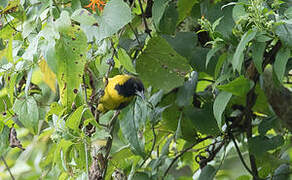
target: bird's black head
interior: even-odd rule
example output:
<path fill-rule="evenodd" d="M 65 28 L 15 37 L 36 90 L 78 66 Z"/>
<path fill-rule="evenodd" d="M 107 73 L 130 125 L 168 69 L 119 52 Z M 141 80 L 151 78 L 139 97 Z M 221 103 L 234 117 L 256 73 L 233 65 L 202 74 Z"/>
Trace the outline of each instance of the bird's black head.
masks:
<path fill-rule="evenodd" d="M 143 94 L 144 92 L 144 86 L 141 80 L 135 77 L 130 77 L 125 83 L 121 85 L 117 84 L 115 87 L 119 94 L 125 97 L 128 97 L 136 95 Z"/>

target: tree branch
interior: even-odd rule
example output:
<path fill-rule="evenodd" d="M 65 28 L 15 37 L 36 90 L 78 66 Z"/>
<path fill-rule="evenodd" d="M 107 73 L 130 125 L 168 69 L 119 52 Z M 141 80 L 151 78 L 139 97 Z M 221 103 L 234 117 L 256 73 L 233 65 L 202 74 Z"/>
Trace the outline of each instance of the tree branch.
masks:
<path fill-rule="evenodd" d="M 120 112 L 120 110 L 117 110 L 113 116 L 108 126 L 108 127 L 110 131 L 110 137 L 108 137 L 107 142 L 105 147 L 106 151 L 106 153 L 104 157 L 105 163 L 104 161 L 105 165 L 105 166 L 103 170 L 102 177 L 103 180 L 105 179 L 108 166 L 109 155 L 111 150 L 113 140 L 113 136 L 114 128 L 117 118 Z"/>

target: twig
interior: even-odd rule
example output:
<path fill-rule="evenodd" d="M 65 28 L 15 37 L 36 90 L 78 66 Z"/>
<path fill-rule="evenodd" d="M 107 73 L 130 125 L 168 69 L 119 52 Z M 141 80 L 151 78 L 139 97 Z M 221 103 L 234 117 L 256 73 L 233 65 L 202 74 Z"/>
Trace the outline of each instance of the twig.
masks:
<path fill-rule="evenodd" d="M 155 131 L 154 124 L 152 124 L 152 130 L 153 136 L 153 140 L 151 149 L 149 153 L 142 163 L 141 162 L 140 168 L 144 165 L 147 160 L 151 155 L 154 149 L 156 142 L 156 135 Z"/>
<path fill-rule="evenodd" d="M 138 37 L 138 34 L 137 33 L 132 26 L 130 22 L 129 25 L 129 26 L 132 31 L 133 32 L 136 39 L 140 47 L 138 48 L 141 49 L 142 45 Z"/>
<path fill-rule="evenodd" d="M 18 30 L 14 27 L 14 26 L 10 24 L 10 21 L 9 23 L 6 17 L 6 15 L 4 15 L 4 17 L 7 23 L 13 30 L 17 32 L 22 32 Z"/>
<path fill-rule="evenodd" d="M 114 128 L 117 118 L 120 112 L 120 110 L 117 110 L 110 121 L 109 125 L 108 126 L 108 127 L 110 131 L 110 137 L 108 137 L 107 142 L 105 147 L 106 151 L 106 153 L 104 157 L 105 163 L 104 161 L 105 165 L 105 166 L 103 170 L 102 177 L 103 180 L 105 179 L 108 165 L 109 156 L 111 149 L 113 140 L 113 136 Z"/>
<path fill-rule="evenodd" d="M 9 173 L 12 180 L 16 180 L 15 179 L 12 173 L 11 172 L 11 171 L 4 157 L 2 155 L 1 158 L 5 165 Z"/>
<path fill-rule="evenodd" d="M 253 173 L 249 168 L 245 162 L 240 150 L 237 144 L 234 136 L 231 131 L 231 129 L 228 122 L 226 122 L 227 127 L 227 131 L 228 135 L 231 139 L 233 142 L 237 152 L 242 163 L 246 170 L 253 176 Z"/>
<path fill-rule="evenodd" d="M 182 155 L 190 150 L 196 145 L 199 143 L 211 138 L 213 137 L 211 136 L 207 136 L 207 137 L 199 139 L 194 143 L 190 146 L 186 148 L 177 155 L 175 157 L 172 161 L 170 165 L 168 167 L 164 174 L 164 178 L 165 177 L 173 165 Z"/>
<path fill-rule="evenodd" d="M 219 152 L 225 143 L 228 142 L 227 139 L 225 139 L 218 145 L 219 146 L 215 148 L 215 145 L 219 142 L 214 143 L 213 148 L 210 150 L 206 150 L 209 154 L 209 156 L 207 158 L 202 156 L 200 156 L 200 153 L 197 157 L 201 158 L 200 159 L 199 164 L 201 169 L 205 167 L 207 164 L 209 162 L 213 160 L 218 152 Z M 196 161 L 198 162 L 197 159 Z"/>
<path fill-rule="evenodd" d="M 151 37 L 153 37 L 151 35 L 151 31 L 148 26 L 144 12 L 143 7 L 141 1 L 142 0 L 138 0 L 140 8 L 142 14 L 142 18 L 144 23 L 145 28 L 145 32 Z"/>

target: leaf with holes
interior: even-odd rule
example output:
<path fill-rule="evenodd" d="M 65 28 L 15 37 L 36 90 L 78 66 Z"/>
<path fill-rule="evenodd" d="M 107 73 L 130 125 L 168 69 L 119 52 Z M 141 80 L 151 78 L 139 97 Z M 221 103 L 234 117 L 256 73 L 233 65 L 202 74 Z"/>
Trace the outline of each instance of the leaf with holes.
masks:
<path fill-rule="evenodd" d="M 82 80 L 85 62 L 85 58 L 87 45 L 87 40 L 85 35 L 78 26 L 68 26 L 60 29 L 60 38 L 57 40 L 55 48 L 57 60 L 57 77 L 60 91 L 60 95 L 61 101 L 64 106 L 68 106 L 70 108 L 75 98 Z"/>

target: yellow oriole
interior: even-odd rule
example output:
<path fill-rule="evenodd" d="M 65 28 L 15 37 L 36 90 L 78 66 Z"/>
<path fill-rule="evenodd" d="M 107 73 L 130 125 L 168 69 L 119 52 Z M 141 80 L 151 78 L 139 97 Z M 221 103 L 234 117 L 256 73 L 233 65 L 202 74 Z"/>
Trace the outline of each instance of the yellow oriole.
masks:
<path fill-rule="evenodd" d="M 129 75 L 117 75 L 112 78 L 110 78 L 109 77 L 107 86 L 105 87 L 104 94 L 100 99 L 98 106 L 98 111 L 102 113 L 104 113 L 108 111 L 109 110 L 116 110 L 121 109 L 127 106 L 131 101 L 134 97 L 136 95 L 143 95 L 144 91 L 144 87 L 142 81 L 139 79 L 133 76 Z"/>

